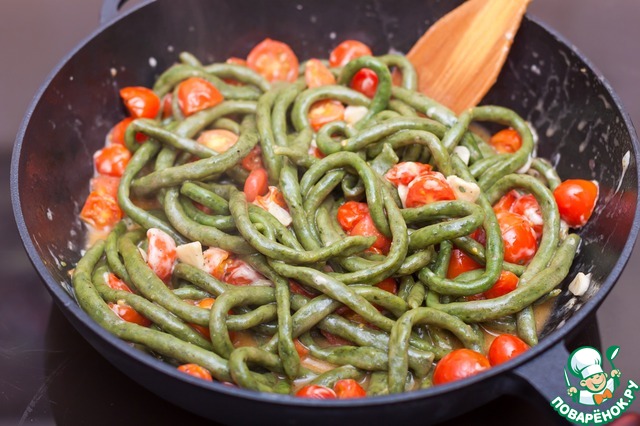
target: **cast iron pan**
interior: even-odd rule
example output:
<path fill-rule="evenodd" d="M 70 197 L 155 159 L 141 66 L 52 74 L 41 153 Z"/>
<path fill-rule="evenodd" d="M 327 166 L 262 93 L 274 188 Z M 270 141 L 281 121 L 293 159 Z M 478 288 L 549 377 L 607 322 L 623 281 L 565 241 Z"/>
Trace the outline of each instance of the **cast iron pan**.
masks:
<path fill-rule="evenodd" d="M 618 99 L 601 75 L 577 52 L 550 29 L 528 17 L 524 19 L 500 79 L 483 102 L 512 107 L 533 124 L 540 136 L 539 154 L 556 164 L 561 176 L 599 180 L 601 193 L 599 204 L 589 224 L 580 231 L 584 243 L 570 273 L 571 278 L 579 271 L 592 273 L 592 285 L 585 296 L 574 299 L 566 289 L 558 299 L 553 314 L 543 331 L 541 343 L 520 357 L 467 380 L 410 393 L 357 400 L 318 401 L 246 391 L 192 378 L 120 341 L 95 324 L 78 306 L 70 294 L 69 270 L 75 265 L 85 244 L 85 229 L 77 218 L 88 191 L 88 182 L 92 174 L 92 153 L 102 146 L 108 130 L 124 116 L 117 89 L 131 85 L 151 85 L 155 77 L 177 59 L 177 53 L 187 49 L 206 62 L 244 55 L 265 36 L 288 42 L 300 57 L 324 57 L 342 39 L 356 38 L 374 47 L 374 53 L 381 54 L 391 49 L 406 51 L 431 23 L 462 2 L 331 0 L 297 3 L 284 0 L 238 1 L 209 0 L 159 1 L 147 3 L 106 23 L 59 64 L 42 87 L 24 119 L 17 138 L 12 161 L 11 189 L 15 216 L 27 252 L 61 310 L 84 337 L 118 368 L 159 396 L 200 415 L 226 423 L 271 422 L 289 423 L 366 422 L 436 422 L 472 409 L 504 393 L 517 393 L 532 385 L 546 402 L 566 392 L 562 370 L 568 355 L 564 344 L 596 310 L 619 276 L 631 252 L 638 230 L 638 139 Z M 106 3 L 105 14 L 116 10 L 117 0 Z"/>

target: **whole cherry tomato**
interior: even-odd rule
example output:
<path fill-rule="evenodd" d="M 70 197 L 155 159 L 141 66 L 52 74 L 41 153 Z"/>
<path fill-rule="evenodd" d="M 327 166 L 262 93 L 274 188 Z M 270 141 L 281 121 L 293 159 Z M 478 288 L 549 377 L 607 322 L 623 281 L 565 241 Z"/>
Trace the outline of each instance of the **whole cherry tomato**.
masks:
<path fill-rule="evenodd" d="M 203 367 L 196 364 L 191 363 L 189 364 L 184 364 L 177 367 L 178 370 L 185 373 L 204 380 L 211 381 L 213 380 L 211 375 L 209 371 Z"/>
<path fill-rule="evenodd" d="M 562 219 L 570 226 L 575 228 L 583 226 L 586 224 L 594 210 L 599 191 L 598 184 L 594 181 L 590 181 L 579 179 L 570 179 L 561 183 L 553 192 Z"/>
<path fill-rule="evenodd" d="M 336 394 L 339 399 L 360 398 L 366 396 L 366 391 L 359 383 L 352 379 L 342 379 L 337 381 L 334 385 L 334 390 Z"/>
<path fill-rule="evenodd" d="M 337 46 L 331 53 L 329 59 L 330 66 L 335 67 L 340 67 L 345 65 L 352 60 L 362 56 L 371 56 L 373 51 L 365 44 L 356 40 L 346 40 Z"/>
<path fill-rule="evenodd" d="M 316 101 L 309 109 L 308 116 L 312 129 L 317 132 L 321 127 L 330 122 L 343 120 L 344 116 L 345 108 L 342 103 L 336 100 L 326 99 L 327 100 Z"/>
<path fill-rule="evenodd" d="M 329 69 L 318 59 L 309 59 L 305 65 L 305 80 L 308 88 L 313 88 L 328 85 L 332 85 L 336 84 L 336 79 Z"/>
<path fill-rule="evenodd" d="M 522 216 L 511 212 L 501 212 L 496 215 L 498 220 L 504 245 L 504 259 L 508 262 L 514 263 L 522 265 L 526 264 L 532 259 L 536 252 L 537 248 L 537 238 L 532 226 L 528 220 Z"/>
<path fill-rule="evenodd" d="M 122 176 L 131 157 L 131 153 L 124 145 L 114 144 L 97 151 L 94 155 L 94 160 L 96 169 L 100 174 L 117 177 L 121 177 Z"/>
<path fill-rule="evenodd" d="M 469 349 L 456 349 L 443 357 L 436 365 L 433 377 L 433 383 L 437 385 L 446 383 L 465 378 L 475 375 L 482 371 L 491 367 L 489 360 L 484 355 Z"/>
<path fill-rule="evenodd" d="M 150 89 L 144 87 L 137 86 L 133 87 L 126 87 L 120 90 L 120 95 L 132 118 L 155 118 L 160 110 L 161 104 L 160 98 Z"/>
<path fill-rule="evenodd" d="M 254 47 L 249 54 L 247 58 L 247 65 L 271 82 L 276 81 L 283 81 L 294 82 L 298 75 L 299 63 L 295 54 L 287 44 L 267 38 Z"/>
<path fill-rule="evenodd" d="M 107 304 L 111 310 L 124 321 L 136 324 L 145 327 L 149 327 L 152 323 L 150 320 L 139 313 L 129 305 L 123 302 L 115 303 L 110 303 Z"/>
<path fill-rule="evenodd" d="M 366 68 L 362 68 L 357 72 L 352 79 L 350 84 L 351 88 L 361 93 L 370 98 L 373 98 L 376 92 L 378 84 L 378 77 L 376 73 L 370 69 Z"/>
<path fill-rule="evenodd" d="M 498 153 L 513 153 L 517 151 L 521 148 L 522 144 L 522 140 L 519 133 L 515 130 L 510 128 L 499 131 L 490 138 L 489 143 Z"/>
<path fill-rule="evenodd" d="M 451 255 L 449 264 L 447 272 L 447 278 L 451 279 L 455 278 L 461 274 L 470 271 L 483 268 L 472 258 L 463 251 L 459 249 L 453 249 Z"/>
<path fill-rule="evenodd" d="M 354 201 L 347 201 L 338 208 L 337 215 L 337 219 L 343 230 L 348 233 L 352 230 L 359 221 L 369 214 L 368 204 Z"/>
<path fill-rule="evenodd" d="M 268 175 L 266 170 L 262 168 L 257 168 L 252 170 L 246 180 L 244 186 L 244 191 L 247 201 L 252 202 L 256 199 L 257 196 L 266 194 L 268 191 Z"/>
<path fill-rule="evenodd" d="M 336 399 L 337 397 L 336 393 L 331 389 L 327 387 L 318 385 L 306 385 L 299 389 L 296 395 L 297 397 L 317 399 Z"/>
<path fill-rule="evenodd" d="M 405 202 L 405 207 L 409 208 L 413 207 L 417 207 L 437 201 L 456 200 L 455 194 L 444 176 L 438 172 L 424 172 L 417 177 L 409 184 Z"/>
<path fill-rule="evenodd" d="M 530 346 L 516 336 L 509 334 L 501 334 L 493 340 L 488 352 L 488 357 L 491 364 L 493 366 L 503 363 L 515 357 L 528 350 Z"/>
<path fill-rule="evenodd" d="M 205 79 L 197 77 L 192 77 L 183 81 L 179 84 L 177 89 L 178 99 L 178 105 L 186 117 L 197 112 L 217 105 L 223 101 L 223 96 L 215 86 Z"/>
<path fill-rule="evenodd" d="M 519 281 L 519 279 L 516 275 L 509 271 L 502 271 L 499 278 L 493 286 L 488 290 L 483 293 L 483 294 L 486 299 L 490 299 L 502 296 L 516 289 Z"/>
<path fill-rule="evenodd" d="M 391 240 L 378 231 L 370 215 L 368 214 L 360 220 L 354 227 L 349 234 L 352 236 L 375 236 L 376 240 L 369 249 L 370 250 L 376 253 L 387 254 L 390 248 Z"/>

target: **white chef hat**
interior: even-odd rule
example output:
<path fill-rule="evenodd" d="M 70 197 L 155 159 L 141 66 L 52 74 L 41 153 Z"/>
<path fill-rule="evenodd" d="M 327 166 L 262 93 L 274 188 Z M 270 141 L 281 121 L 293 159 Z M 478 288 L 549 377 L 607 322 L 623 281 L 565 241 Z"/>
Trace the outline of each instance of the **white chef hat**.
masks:
<path fill-rule="evenodd" d="M 575 376 L 585 379 L 595 374 L 603 373 L 603 370 L 601 366 L 602 360 L 600 353 L 594 348 L 585 346 L 574 351 L 569 358 L 570 369 Z"/>

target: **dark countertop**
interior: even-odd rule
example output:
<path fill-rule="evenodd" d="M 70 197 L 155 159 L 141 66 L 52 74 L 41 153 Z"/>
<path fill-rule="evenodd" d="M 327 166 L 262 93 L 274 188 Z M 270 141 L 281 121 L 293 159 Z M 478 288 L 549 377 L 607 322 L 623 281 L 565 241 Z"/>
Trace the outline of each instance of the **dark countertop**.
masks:
<path fill-rule="evenodd" d="M 3 141 L 0 157 L 2 196 L 0 203 L 0 232 L 6 242 L 1 247 L 0 268 L 4 273 L 0 293 L 0 426 L 21 424 L 44 425 L 56 424 L 73 425 L 153 424 L 161 425 L 177 423 L 202 424 L 206 422 L 158 398 L 132 381 L 113 367 L 80 337 L 54 305 L 26 257 L 14 224 L 8 195 L 9 141 Z M 635 123 L 640 123 L 640 27 L 636 24 L 640 16 L 640 2 L 633 0 L 535 0 L 530 7 L 530 12 L 558 30 L 589 58 L 615 88 Z M 626 377 L 640 380 L 640 341 L 637 329 L 637 301 L 640 295 L 637 277 L 640 273 L 640 250 L 636 249 L 623 275 L 597 313 L 602 346 L 618 345 L 622 348 L 615 364 Z M 511 424 L 516 420 L 521 424 L 554 424 L 559 419 L 551 410 L 537 407 L 521 398 L 504 397 L 446 424 L 484 424 L 485 420 L 497 424 Z M 11 64 L 1 70 L 0 79 L 11 99 L 2 99 L 2 112 L 18 105 L 23 110 L 44 77 L 57 61 L 41 63 L 40 74 L 29 71 L 33 81 L 8 90 L 7 78 L 20 75 L 21 56 L 34 55 L 32 50 L 12 57 Z M 79 8 L 85 13 L 94 13 L 81 21 L 70 20 L 65 24 L 76 28 L 75 39 L 67 33 L 59 35 L 67 41 L 64 48 L 52 41 L 48 44 L 46 31 L 36 31 L 38 48 L 58 59 L 97 24 L 98 0 L 87 1 Z M 0 7 L 6 20 L 8 14 L 13 16 L 12 38 L 21 49 L 27 49 L 32 19 L 47 22 L 47 6 L 37 9 L 35 1 L 22 1 L 33 10 L 23 13 L 5 5 Z M 60 1 L 55 14 L 60 17 L 77 11 L 76 5 Z M 598 337 L 592 327 L 582 336 L 585 341 L 597 343 Z M 8 35 L 8 27 L 0 25 L 0 40 Z M 3 58 L 16 52 L 3 51 Z M 635 411 L 640 411 L 640 405 L 636 402 Z"/>

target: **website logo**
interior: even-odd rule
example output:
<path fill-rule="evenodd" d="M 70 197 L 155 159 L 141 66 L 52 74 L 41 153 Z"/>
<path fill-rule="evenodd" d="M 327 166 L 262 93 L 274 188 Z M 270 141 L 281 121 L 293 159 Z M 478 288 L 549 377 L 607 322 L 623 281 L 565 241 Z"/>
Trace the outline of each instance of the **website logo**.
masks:
<path fill-rule="evenodd" d="M 633 380 L 629 380 L 621 391 L 621 371 L 614 366 L 614 361 L 620 350 L 620 346 L 611 346 L 605 351 L 606 358 L 611 369 L 606 373 L 601 353 L 595 348 L 588 346 L 583 346 L 572 352 L 568 359 L 564 372 L 564 379 L 567 389 L 567 394 L 573 402 L 582 406 L 582 410 L 574 408 L 560 396 L 556 397 L 551 403 L 552 407 L 564 418 L 578 424 L 605 424 L 611 422 L 625 412 L 635 398 L 635 393 L 639 387 Z M 570 380 L 569 372 L 573 376 Z"/>

